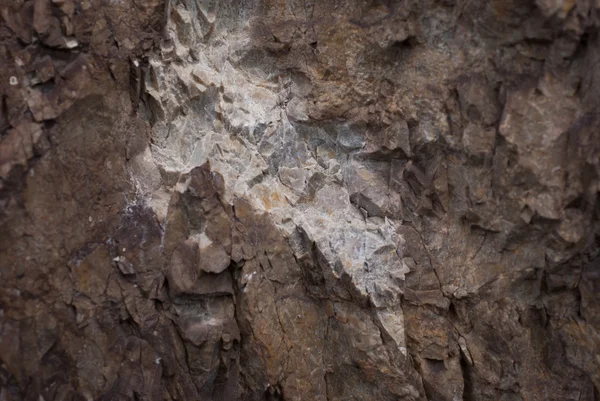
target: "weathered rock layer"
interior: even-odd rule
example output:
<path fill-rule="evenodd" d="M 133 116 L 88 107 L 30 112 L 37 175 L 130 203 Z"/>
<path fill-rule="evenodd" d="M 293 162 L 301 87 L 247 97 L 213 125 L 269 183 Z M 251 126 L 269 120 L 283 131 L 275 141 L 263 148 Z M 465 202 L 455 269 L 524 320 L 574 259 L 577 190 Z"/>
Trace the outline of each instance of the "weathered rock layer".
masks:
<path fill-rule="evenodd" d="M 257 0 L 0 0 L 0 225 L 0 400 L 414 400 L 593 401 L 600 397 L 600 5 L 597 0 L 413 0 L 361 1 Z"/>

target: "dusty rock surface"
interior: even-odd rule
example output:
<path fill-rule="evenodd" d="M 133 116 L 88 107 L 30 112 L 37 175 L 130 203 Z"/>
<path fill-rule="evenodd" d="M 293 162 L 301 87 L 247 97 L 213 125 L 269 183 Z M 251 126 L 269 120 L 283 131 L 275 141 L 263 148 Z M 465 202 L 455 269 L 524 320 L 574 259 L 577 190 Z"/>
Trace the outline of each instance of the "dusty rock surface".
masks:
<path fill-rule="evenodd" d="M 266 400 L 592 401 L 600 399 L 600 8 L 599 0 L 339 0 L 0 0 L 0 401 L 33 400 Z"/>

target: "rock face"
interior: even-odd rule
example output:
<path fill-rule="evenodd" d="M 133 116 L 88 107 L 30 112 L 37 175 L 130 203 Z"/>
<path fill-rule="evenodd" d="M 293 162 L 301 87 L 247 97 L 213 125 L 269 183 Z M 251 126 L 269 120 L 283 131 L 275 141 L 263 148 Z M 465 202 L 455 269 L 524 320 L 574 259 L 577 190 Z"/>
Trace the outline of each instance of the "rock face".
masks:
<path fill-rule="evenodd" d="M 591 401 L 600 399 L 600 4 L 597 0 L 340 0 L 0 0 L 0 401 L 33 400 L 268 400 Z"/>

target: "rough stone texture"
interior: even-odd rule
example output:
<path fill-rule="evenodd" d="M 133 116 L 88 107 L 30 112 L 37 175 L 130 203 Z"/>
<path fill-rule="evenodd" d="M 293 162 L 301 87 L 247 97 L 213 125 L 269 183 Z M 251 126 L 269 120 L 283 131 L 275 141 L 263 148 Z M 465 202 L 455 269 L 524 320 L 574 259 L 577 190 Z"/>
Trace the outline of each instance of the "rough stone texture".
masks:
<path fill-rule="evenodd" d="M 338 0 L 0 0 L 0 400 L 266 400 L 593 401 L 600 398 L 600 4 L 599 0 Z"/>

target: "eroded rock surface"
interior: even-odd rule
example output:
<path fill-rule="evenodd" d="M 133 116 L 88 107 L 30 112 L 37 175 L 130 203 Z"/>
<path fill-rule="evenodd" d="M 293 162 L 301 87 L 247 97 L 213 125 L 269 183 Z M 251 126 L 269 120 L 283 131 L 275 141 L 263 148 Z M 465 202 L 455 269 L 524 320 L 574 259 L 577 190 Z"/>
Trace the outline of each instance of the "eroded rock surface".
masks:
<path fill-rule="evenodd" d="M 592 401 L 600 398 L 600 35 L 600 2 L 592 0 L 415 1 L 203 0 L 0 0 L 0 225 L 0 400 L 267 400 Z"/>

